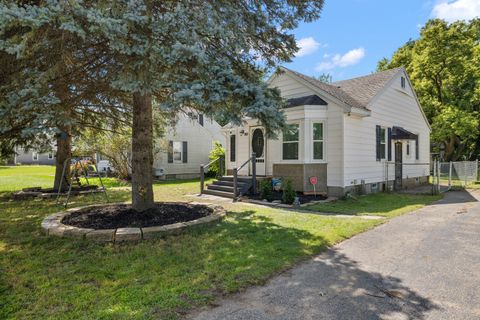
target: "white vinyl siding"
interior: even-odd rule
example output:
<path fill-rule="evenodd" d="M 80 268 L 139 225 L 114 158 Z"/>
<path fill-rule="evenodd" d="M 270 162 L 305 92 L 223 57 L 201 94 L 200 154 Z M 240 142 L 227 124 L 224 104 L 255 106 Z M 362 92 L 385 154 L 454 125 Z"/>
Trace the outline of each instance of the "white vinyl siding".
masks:
<path fill-rule="evenodd" d="M 165 174 L 188 178 L 198 177 L 200 170 L 200 165 L 209 163 L 209 154 L 212 149 L 213 141 L 219 141 L 224 147 L 226 144 L 226 137 L 222 134 L 220 125 L 216 122 L 206 117 L 205 116 L 203 126 L 200 125 L 197 117 L 191 117 L 187 114 L 180 114 L 174 127 L 168 127 L 164 138 L 155 140 L 154 155 L 154 169 L 164 169 Z M 187 162 L 180 161 L 168 162 L 168 147 L 169 141 L 177 142 L 177 159 L 181 152 L 183 157 L 183 142 L 187 142 Z"/>
<path fill-rule="evenodd" d="M 412 92 L 407 80 L 407 86 L 404 90 L 400 90 L 400 74 L 391 82 L 391 86 L 385 89 L 373 102 L 371 108 L 371 116 L 362 118 L 345 115 L 345 142 L 344 146 L 345 158 L 345 167 L 344 186 L 350 186 L 355 180 L 358 184 L 363 179 L 366 183 L 385 182 L 385 166 L 384 161 L 376 161 L 376 140 L 375 129 L 377 124 L 387 129 L 397 125 L 419 136 L 419 159 L 403 157 L 403 163 L 429 163 L 429 129 L 422 113 L 418 106 L 413 94 L 405 94 Z M 428 165 L 418 165 L 414 166 L 404 166 L 404 177 L 416 177 L 428 175 Z M 394 141 L 391 142 L 392 162 L 395 158 Z M 389 171 L 389 179 L 393 181 L 394 171 L 392 165 Z M 410 152 L 413 153 L 415 149 L 415 141 L 410 141 Z M 403 145 L 403 152 L 406 153 L 406 141 L 402 139 Z M 388 145 L 386 149 L 388 155 Z"/>

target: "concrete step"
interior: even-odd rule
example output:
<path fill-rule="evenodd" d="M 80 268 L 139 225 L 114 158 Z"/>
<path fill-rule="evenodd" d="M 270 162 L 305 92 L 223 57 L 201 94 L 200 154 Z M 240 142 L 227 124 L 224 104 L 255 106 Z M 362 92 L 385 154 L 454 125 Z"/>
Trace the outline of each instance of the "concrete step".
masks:
<path fill-rule="evenodd" d="M 211 184 L 213 185 L 222 186 L 228 186 L 233 187 L 233 181 L 215 181 Z M 239 188 L 244 186 L 248 183 L 242 182 L 238 182 L 238 184 L 237 184 Z"/>
<path fill-rule="evenodd" d="M 229 192 L 220 191 L 216 190 L 211 190 L 207 189 L 202 193 L 209 195 L 213 195 L 222 197 L 229 198 L 233 199 L 234 197 L 233 193 Z"/>
<path fill-rule="evenodd" d="M 252 181 L 252 177 L 246 176 L 238 176 L 237 179 L 238 182 L 243 182 L 248 183 Z M 233 181 L 233 176 L 224 176 L 217 179 L 220 181 Z"/>
<path fill-rule="evenodd" d="M 233 189 L 233 185 L 231 186 L 221 185 L 211 184 L 207 184 L 207 189 L 210 190 L 215 190 L 227 192 L 233 193 L 234 187 Z M 242 189 L 238 187 L 237 190 L 239 191 Z"/>

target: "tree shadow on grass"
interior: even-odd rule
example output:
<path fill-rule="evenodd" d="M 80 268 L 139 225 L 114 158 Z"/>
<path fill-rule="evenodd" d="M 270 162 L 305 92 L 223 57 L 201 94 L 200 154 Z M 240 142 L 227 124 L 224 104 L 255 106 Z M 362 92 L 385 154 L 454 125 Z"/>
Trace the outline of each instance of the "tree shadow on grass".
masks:
<path fill-rule="evenodd" d="M 273 275 L 285 270 L 314 253 L 319 252 L 330 244 L 325 238 L 306 231 L 277 225 L 272 219 L 246 211 L 239 213 L 229 213 L 228 218 L 213 225 L 197 226 L 184 234 L 163 239 L 121 245 L 99 244 L 78 240 L 43 236 L 40 230 L 41 216 L 29 217 L 37 211 L 43 216 L 56 210 L 29 201 L 28 205 L 0 216 L 4 225 L 0 227 L 0 243 L 7 245 L 0 253 L 0 318 L 48 318 L 174 318 L 186 315 L 191 308 L 210 302 L 219 297 L 255 285 L 262 285 Z M 356 296 L 355 288 L 375 290 L 375 284 L 382 288 L 390 284 L 395 288 L 404 290 L 410 306 L 408 310 L 420 315 L 433 307 L 429 301 L 415 294 L 412 290 L 401 286 L 401 280 L 363 271 L 345 257 L 333 257 L 329 262 L 317 259 L 314 263 L 318 267 L 305 278 L 296 280 L 285 274 L 280 277 L 285 284 L 285 296 L 270 292 L 270 298 L 260 297 L 254 300 L 268 305 L 273 303 L 274 310 L 284 310 L 291 298 L 307 308 L 315 308 L 322 297 L 317 290 L 327 290 L 327 297 L 343 294 L 345 306 L 361 310 L 370 316 L 403 311 L 397 302 L 379 306 L 375 299 L 385 299 L 364 295 Z M 332 316 L 343 311 L 337 307 L 331 310 Z M 320 278 L 328 280 L 323 288 L 319 282 Z M 333 319 L 345 319 L 349 316 L 338 316 Z M 338 293 L 334 292 L 340 288 L 346 288 Z M 369 309 L 361 308 L 365 302 Z"/>

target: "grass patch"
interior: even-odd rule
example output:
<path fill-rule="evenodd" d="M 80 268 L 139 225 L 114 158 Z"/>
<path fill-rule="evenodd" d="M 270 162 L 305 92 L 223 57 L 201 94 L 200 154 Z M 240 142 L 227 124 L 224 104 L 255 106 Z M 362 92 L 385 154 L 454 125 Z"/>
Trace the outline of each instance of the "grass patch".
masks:
<path fill-rule="evenodd" d="M 234 292 L 255 284 L 262 284 L 269 278 L 333 244 L 376 226 L 384 221 L 359 219 L 355 217 L 347 219 L 304 213 L 225 202 L 224 206 L 228 212 L 227 218 L 215 225 L 197 227 L 181 235 L 137 244 L 105 245 L 72 239 L 48 237 L 41 232 L 40 224 L 45 215 L 62 210 L 51 200 L 33 200 L 18 202 L 0 196 L 0 319 L 180 319 L 188 309 L 212 301 L 218 294 Z M 391 216 L 416 208 L 437 199 L 433 197 L 400 196 L 391 194 L 378 194 L 359 198 L 358 202 L 342 201 L 322 206 L 322 211 L 348 212 L 354 214 L 375 214 Z M 199 191 L 199 180 L 157 182 L 154 186 L 155 200 L 160 201 L 203 201 L 191 196 Z M 130 201 L 130 187 L 113 183 L 108 191 L 111 201 Z M 94 203 L 102 198 L 87 195 L 72 197 L 71 207 Z M 19 175 L 17 185 L 32 186 L 32 178 Z M 2 175 L 0 190 L 12 190 L 12 186 L 6 186 Z M 51 185 L 53 175 L 47 185 Z"/>
<path fill-rule="evenodd" d="M 29 187 L 38 187 L 49 188 L 53 187 L 55 168 L 54 166 L 40 165 L 35 166 L 0 166 L 0 192 L 8 192 L 17 191 Z M 110 188 L 127 186 L 131 185 L 127 181 L 123 181 L 115 178 L 101 178 L 106 188 Z M 92 184 L 100 185 L 100 182 L 98 178 L 93 177 L 89 179 L 89 183 Z M 81 177 L 81 183 L 85 185 L 86 179 Z"/>
<path fill-rule="evenodd" d="M 259 208 L 241 204 L 225 203 L 229 216 L 217 225 L 197 227 L 180 236 L 174 236 L 161 240 L 143 242 L 139 244 L 104 245 L 71 239 L 48 237 L 41 233 L 40 223 L 46 215 L 60 210 L 52 200 L 35 200 L 16 202 L 0 197 L 0 318 L 37 319 L 173 319 L 181 317 L 189 308 L 207 303 L 220 293 L 233 292 L 251 285 L 264 283 L 271 276 L 320 251 L 329 246 L 375 226 L 381 222 L 355 218 L 341 219 L 305 213 L 298 213 L 270 208 Z M 198 192 L 198 180 L 184 181 L 168 181 L 156 183 L 154 187 L 155 199 L 159 201 L 197 201 L 194 197 L 184 195 Z M 128 201 L 130 197 L 128 188 L 112 188 L 108 194 L 113 201 Z M 78 206 L 98 201 L 98 197 L 86 196 L 72 197 L 72 206 Z"/>
<path fill-rule="evenodd" d="M 10 192 L 20 190 L 27 187 L 52 187 L 53 185 L 55 170 L 54 166 L 39 166 L 0 166 L 0 192 Z"/>
<path fill-rule="evenodd" d="M 416 210 L 437 200 L 441 199 L 441 195 L 419 195 L 388 193 L 376 193 L 357 197 L 355 199 L 351 198 L 328 203 L 314 204 L 310 206 L 306 207 L 306 209 L 318 212 L 342 213 L 356 215 L 367 215 L 389 217 L 397 216 L 410 211 Z"/>

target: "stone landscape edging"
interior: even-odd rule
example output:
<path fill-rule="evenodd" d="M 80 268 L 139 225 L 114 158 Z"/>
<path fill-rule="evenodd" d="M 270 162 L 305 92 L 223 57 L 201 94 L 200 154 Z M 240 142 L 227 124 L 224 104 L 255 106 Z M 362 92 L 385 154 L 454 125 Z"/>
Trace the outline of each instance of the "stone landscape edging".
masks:
<path fill-rule="evenodd" d="M 59 212 L 49 215 L 42 221 L 41 226 L 48 236 L 68 237 L 88 240 L 98 242 L 111 242 L 116 243 L 132 241 L 139 241 L 164 237 L 168 235 L 179 234 L 190 227 L 205 224 L 213 223 L 219 221 L 227 214 L 223 207 L 217 205 L 205 203 L 200 204 L 214 209 L 212 214 L 194 220 L 167 225 L 147 227 L 133 227 L 110 229 L 100 229 L 82 228 L 66 225 L 61 222 L 64 217 L 72 213 L 89 208 L 123 204 L 125 203 L 111 203 L 109 204 L 98 204 L 69 209 L 63 212 Z M 199 202 L 194 205 L 200 205 Z"/>

